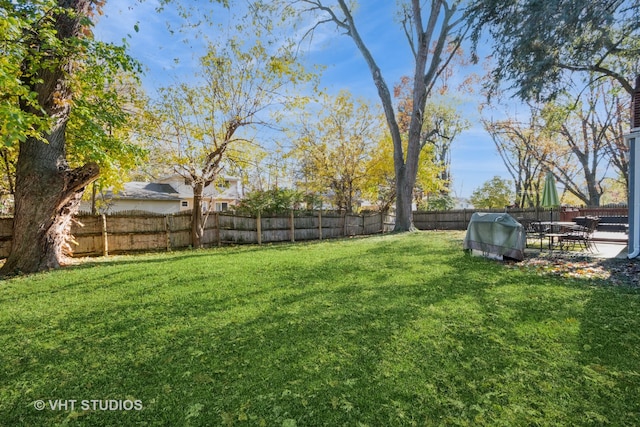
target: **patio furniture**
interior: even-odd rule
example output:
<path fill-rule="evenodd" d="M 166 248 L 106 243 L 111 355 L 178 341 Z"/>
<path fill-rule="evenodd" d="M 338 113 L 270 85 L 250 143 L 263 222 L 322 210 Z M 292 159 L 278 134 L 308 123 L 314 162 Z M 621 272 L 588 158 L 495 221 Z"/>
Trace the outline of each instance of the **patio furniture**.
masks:
<path fill-rule="evenodd" d="M 545 236 L 550 230 L 550 228 L 542 223 L 541 221 L 533 219 L 525 219 L 523 218 L 518 220 L 522 224 L 526 234 L 526 245 L 528 246 L 530 240 L 539 241 L 540 249 L 542 251 L 543 241 Z"/>
<path fill-rule="evenodd" d="M 547 230 L 544 237 L 548 239 L 548 246 L 549 250 L 558 249 L 563 251 L 569 248 L 565 239 L 568 232 L 573 229 L 576 225 L 574 222 L 564 221 L 542 221 L 541 224 Z"/>
<path fill-rule="evenodd" d="M 548 233 L 544 235 L 549 241 L 548 245 L 550 251 L 553 251 L 554 247 L 562 251 L 566 250 L 567 248 L 565 237 L 568 236 L 564 233 Z"/>
<path fill-rule="evenodd" d="M 587 217 L 584 226 L 576 224 L 569 232 L 565 233 L 563 240 L 567 245 L 578 244 L 583 249 L 592 252 L 594 244 L 592 238 L 594 231 L 598 228 L 599 218 Z"/>
<path fill-rule="evenodd" d="M 613 215 L 609 216 L 602 216 L 596 217 L 600 220 L 597 227 L 597 231 L 612 232 L 616 232 L 627 233 L 629 224 L 628 216 L 620 215 Z M 581 216 L 573 218 L 575 222 L 581 225 L 586 225 L 586 221 L 587 217 Z"/>

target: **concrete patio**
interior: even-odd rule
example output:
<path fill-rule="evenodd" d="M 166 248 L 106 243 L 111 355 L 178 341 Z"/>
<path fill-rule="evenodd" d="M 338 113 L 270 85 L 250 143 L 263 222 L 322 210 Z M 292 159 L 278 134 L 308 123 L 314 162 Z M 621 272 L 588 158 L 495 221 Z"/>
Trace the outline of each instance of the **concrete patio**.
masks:
<path fill-rule="evenodd" d="M 609 232 L 595 231 L 593 235 L 593 243 L 594 249 L 592 252 L 586 251 L 568 251 L 563 253 L 568 254 L 579 254 L 587 257 L 613 259 L 613 258 L 626 259 L 628 252 L 628 234 L 617 232 Z M 540 249 L 533 245 L 526 248 L 525 253 L 531 256 L 540 253 Z M 549 252 L 545 247 L 542 252 Z"/>
<path fill-rule="evenodd" d="M 628 250 L 628 234 L 617 232 L 609 232 L 595 231 L 593 235 L 594 249 L 593 257 L 602 258 L 627 258 Z"/>

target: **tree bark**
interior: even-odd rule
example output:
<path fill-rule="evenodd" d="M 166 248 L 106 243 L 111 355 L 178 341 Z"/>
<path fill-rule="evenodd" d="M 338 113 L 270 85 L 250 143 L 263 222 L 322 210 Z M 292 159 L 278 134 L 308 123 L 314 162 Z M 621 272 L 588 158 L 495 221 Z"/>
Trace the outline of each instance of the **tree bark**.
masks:
<path fill-rule="evenodd" d="M 82 194 L 86 186 L 98 177 L 100 168 L 95 164 L 91 163 L 77 169 L 69 169 L 64 160 L 64 129 L 52 133 L 46 144 L 36 139 L 29 139 L 21 144 L 16 173 L 16 187 L 12 245 L 10 254 L 0 274 L 31 273 L 60 267 L 71 250 L 68 242 L 72 217 L 77 212 Z"/>
<path fill-rule="evenodd" d="M 414 231 L 416 229 L 413 223 L 413 212 L 412 208 L 413 192 L 415 181 L 411 181 L 404 170 L 407 166 L 404 166 L 402 171 L 396 174 L 396 218 L 394 228 L 394 232 Z"/>
<path fill-rule="evenodd" d="M 204 183 L 198 181 L 193 183 L 193 193 L 192 224 L 192 248 L 201 248 L 203 245 L 202 241 L 204 230 L 202 207 L 202 197 L 204 189 Z"/>
<path fill-rule="evenodd" d="M 68 242 L 72 217 L 77 211 L 84 188 L 99 176 L 99 168 L 94 162 L 76 169 L 70 169 L 66 160 L 65 137 L 66 125 L 69 117 L 72 95 L 68 80 L 73 72 L 73 58 L 53 50 L 50 66 L 38 66 L 35 78 L 25 82 L 38 96 L 38 103 L 46 115 L 51 118 L 52 125 L 48 133 L 43 136 L 46 142 L 30 137 L 20 144 L 16 173 L 15 206 L 12 245 L 10 255 L 1 270 L 0 274 L 30 273 L 59 267 L 70 249 Z M 63 40 L 78 37 L 82 32 L 81 17 L 86 16 L 90 6 L 90 0 L 59 0 L 59 6 L 74 10 L 75 15 L 61 14 L 55 16 L 55 25 L 58 39 Z M 38 48 L 40 41 L 36 35 L 32 42 L 34 51 Z M 24 60 L 26 69 L 33 67 L 28 58 Z M 52 49 L 44 45 L 43 49 Z"/>

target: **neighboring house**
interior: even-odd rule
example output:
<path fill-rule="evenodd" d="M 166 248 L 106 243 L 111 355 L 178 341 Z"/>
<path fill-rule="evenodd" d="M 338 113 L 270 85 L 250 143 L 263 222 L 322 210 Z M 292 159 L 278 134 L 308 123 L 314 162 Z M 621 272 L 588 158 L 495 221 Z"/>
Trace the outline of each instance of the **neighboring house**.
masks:
<path fill-rule="evenodd" d="M 123 189 L 114 193 L 109 189 L 102 198 L 102 203 L 98 210 L 102 213 L 112 213 L 132 210 L 166 214 L 188 211 L 193 209 L 193 188 L 185 182 L 185 178 L 177 174 L 152 182 L 126 182 Z M 240 198 L 238 188 L 239 179 L 231 177 L 224 177 L 224 188 L 217 188 L 213 185 L 207 186 L 203 194 L 203 210 L 207 210 L 211 207 L 215 211 L 226 211 L 232 206 L 236 205 Z M 83 201 L 80 210 L 85 211 L 91 211 L 90 202 Z"/>
<path fill-rule="evenodd" d="M 109 190 L 102 196 L 98 196 L 100 200 L 99 213 L 111 213 L 125 211 L 145 211 L 163 214 L 179 212 L 181 200 L 179 194 L 171 185 L 167 184 L 143 182 L 126 182 L 122 190 L 115 193 Z M 91 206 L 90 202 L 82 201 L 80 211 L 91 211 Z"/>
<path fill-rule="evenodd" d="M 207 211 L 211 205 L 211 211 L 227 211 L 231 206 L 235 206 L 240 201 L 239 184 L 239 178 L 225 176 L 223 185 L 219 188 L 212 184 L 206 187 L 203 192 L 203 210 Z M 158 180 L 159 183 L 169 184 L 178 191 L 181 199 L 180 211 L 193 209 L 193 189 L 184 177 L 177 174 Z"/>
<path fill-rule="evenodd" d="M 455 205 L 453 209 L 459 210 L 462 209 L 472 209 L 474 208 L 469 199 L 460 197 L 455 197 L 454 200 Z"/>

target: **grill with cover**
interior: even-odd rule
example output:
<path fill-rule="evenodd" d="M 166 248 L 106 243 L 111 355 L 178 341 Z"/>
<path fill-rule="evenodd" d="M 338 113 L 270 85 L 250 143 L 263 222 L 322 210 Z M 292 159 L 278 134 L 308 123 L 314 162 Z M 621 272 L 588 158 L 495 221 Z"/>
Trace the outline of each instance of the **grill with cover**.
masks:
<path fill-rule="evenodd" d="M 464 250 L 476 250 L 481 252 L 485 256 L 501 259 L 505 257 L 523 261 L 526 242 L 526 234 L 523 226 L 514 218 L 508 214 L 504 213 L 474 213 L 471 217 L 463 243 Z"/>

